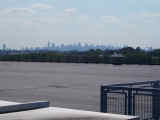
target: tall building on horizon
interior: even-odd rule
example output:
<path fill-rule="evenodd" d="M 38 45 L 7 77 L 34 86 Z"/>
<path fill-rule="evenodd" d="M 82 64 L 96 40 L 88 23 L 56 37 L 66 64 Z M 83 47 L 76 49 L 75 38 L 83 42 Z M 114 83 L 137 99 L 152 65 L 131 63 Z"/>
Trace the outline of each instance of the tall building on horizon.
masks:
<path fill-rule="evenodd" d="M 2 46 L 2 50 L 6 50 L 6 47 L 7 49 L 5 42 Z"/>

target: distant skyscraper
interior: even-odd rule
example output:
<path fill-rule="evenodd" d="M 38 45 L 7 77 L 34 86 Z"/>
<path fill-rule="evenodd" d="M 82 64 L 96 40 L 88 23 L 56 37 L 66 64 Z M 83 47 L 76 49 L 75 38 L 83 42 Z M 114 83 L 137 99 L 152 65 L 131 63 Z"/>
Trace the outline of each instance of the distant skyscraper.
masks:
<path fill-rule="evenodd" d="M 6 50 L 6 44 L 3 44 L 2 47 L 3 50 Z"/>
<path fill-rule="evenodd" d="M 53 42 L 52 44 L 52 48 L 55 48 L 55 44 Z"/>
<path fill-rule="evenodd" d="M 48 40 L 48 48 L 52 47 L 51 46 L 51 44 Z"/>

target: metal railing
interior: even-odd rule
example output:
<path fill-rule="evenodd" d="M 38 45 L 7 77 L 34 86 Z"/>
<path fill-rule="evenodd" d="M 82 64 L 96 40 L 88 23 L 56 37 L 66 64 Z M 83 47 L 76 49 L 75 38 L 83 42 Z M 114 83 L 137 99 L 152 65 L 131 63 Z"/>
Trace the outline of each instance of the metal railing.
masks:
<path fill-rule="evenodd" d="M 139 116 L 141 120 L 159 120 L 160 118 L 160 81 L 158 80 L 156 81 L 138 82 L 133 83 L 121 84 L 105 85 L 101 86 L 101 112 L 114 113 L 128 115 L 134 115 Z"/>

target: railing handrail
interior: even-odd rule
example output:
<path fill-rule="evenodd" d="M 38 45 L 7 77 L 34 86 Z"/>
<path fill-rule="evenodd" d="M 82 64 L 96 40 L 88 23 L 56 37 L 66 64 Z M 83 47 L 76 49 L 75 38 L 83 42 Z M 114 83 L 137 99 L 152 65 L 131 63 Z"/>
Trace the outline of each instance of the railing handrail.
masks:
<path fill-rule="evenodd" d="M 150 81 L 138 82 L 124 83 L 115 84 L 105 85 L 102 86 L 133 86 L 136 85 L 134 86 L 138 85 L 151 84 L 151 85 L 155 83 L 160 83 L 160 80 L 154 80 Z"/>

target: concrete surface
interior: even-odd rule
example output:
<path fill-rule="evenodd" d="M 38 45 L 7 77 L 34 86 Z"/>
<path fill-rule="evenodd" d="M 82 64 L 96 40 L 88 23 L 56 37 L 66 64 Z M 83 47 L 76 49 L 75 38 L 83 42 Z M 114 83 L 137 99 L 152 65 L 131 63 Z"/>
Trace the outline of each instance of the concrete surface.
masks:
<path fill-rule="evenodd" d="M 78 110 L 63 108 L 52 107 L 48 107 L 48 108 L 37 109 L 35 110 L 31 110 L 20 112 L 10 113 L 4 114 L 0 114 L 0 120 L 133 120 L 137 119 L 137 117 L 131 116 L 120 115 L 104 113 L 94 112 L 88 111 Z M 0 101 L 0 106 L 9 105 L 15 105 L 19 104 L 19 103 L 3 101 Z"/>

